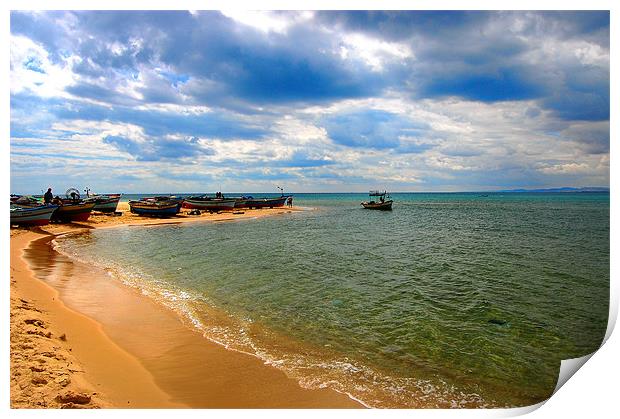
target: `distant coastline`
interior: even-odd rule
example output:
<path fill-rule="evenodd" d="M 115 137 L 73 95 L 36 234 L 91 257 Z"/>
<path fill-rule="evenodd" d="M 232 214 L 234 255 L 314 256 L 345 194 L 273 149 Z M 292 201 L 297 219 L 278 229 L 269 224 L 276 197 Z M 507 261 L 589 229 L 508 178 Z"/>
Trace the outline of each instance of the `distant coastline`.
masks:
<path fill-rule="evenodd" d="M 610 187 L 582 187 L 578 188 L 572 187 L 561 187 L 559 188 L 533 189 L 515 189 L 495 191 L 495 192 L 514 193 L 524 193 L 522 192 L 531 193 L 557 192 L 610 192 Z"/>

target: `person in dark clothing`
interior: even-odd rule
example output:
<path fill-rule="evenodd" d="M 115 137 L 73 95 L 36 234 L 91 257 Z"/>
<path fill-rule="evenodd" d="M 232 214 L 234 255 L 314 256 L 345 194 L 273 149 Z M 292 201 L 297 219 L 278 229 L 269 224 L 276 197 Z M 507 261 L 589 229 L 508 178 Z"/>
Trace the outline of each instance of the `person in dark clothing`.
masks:
<path fill-rule="evenodd" d="M 49 187 L 46 193 L 45 193 L 43 197 L 45 205 L 46 204 L 51 204 L 53 199 L 52 189 L 50 188 Z"/>
<path fill-rule="evenodd" d="M 286 201 L 288 207 L 292 207 L 292 199 L 293 201 L 292 197 L 288 197 L 287 199 L 287 203 Z"/>

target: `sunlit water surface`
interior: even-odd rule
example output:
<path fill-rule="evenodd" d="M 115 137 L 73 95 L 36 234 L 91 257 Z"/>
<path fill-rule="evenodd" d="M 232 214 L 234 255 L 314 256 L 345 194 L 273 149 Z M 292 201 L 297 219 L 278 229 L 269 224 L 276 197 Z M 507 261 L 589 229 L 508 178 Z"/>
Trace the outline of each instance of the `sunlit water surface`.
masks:
<path fill-rule="evenodd" d="M 363 210 L 359 203 L 367 197 L 362 194 L 296 194 L 294 204 L 315 209 L 268 218 L 224 223 L 201 223 L 97 230 L 78 236 L 57 239 L 57 246 L 62 252 L 113 271 L 113 277 L 139 289 L 174 309 L 213 340 L 236 349 L 251 353 L 278 367 L 307 387 L 327 386 L 348 393 L 373 407 L 462 407 L 530 405 L 548 397 L 555 387 L 561 359 L 578 357 L 598 349 L 607 324 L 609 292 L 609 193 L 598 193 L 474 194 L 394 194 L 393 212 Z"/>

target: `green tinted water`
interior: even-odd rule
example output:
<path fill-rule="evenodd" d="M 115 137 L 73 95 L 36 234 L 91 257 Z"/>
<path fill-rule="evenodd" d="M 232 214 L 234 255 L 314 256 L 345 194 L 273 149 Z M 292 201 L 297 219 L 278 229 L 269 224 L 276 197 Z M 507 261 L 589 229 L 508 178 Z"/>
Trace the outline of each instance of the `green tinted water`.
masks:
<path fill-rule="evenodd" d="M 392 407 L 516 406 L 533 404 L 549 396 L 555 387 L 561 359 L 579 357 L 597 349 L 604 335 L 607 321 L 609 292 L 609 194 L 567 193 L 551 194 L 396 194 L 393 212 L 365 211 L 358 203 L 367 197 L 354 194 L 297 194 L 294 204 L 317 209 L 270 218 L 219 224 L 207 223 L 99 230 L 75 238 L 59 240 L 59 249 L 89 262 L 112 268 L 120 279 L 138 287 L 187 316 L 213 340 L 257 355 L 310 387 L 326 385 L 353 395 L 371 406 Z"/>

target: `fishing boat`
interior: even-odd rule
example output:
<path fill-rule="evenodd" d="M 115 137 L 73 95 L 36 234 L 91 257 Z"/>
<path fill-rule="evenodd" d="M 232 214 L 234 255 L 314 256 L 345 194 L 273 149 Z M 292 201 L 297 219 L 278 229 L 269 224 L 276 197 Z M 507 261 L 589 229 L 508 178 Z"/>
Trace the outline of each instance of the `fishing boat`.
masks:
<path fill-rule="evenodd" d="M 105 213 L 111 213 L 116 211 L 119 202 L 121 198 L 121 194 L 117 194 L 113 195 L 101 196 L 96 199 L 94 210 Z"/>
<path fill-rule="evenodd" d="M 244 208 L 253 209 L 268 208 L 283 207 L 287 201 L 287 200 L 291 199 L 292 203 L 292 195 L 285 195 L 283 187 L 277 186 L 280 191 L 280 196 L 276 197 L 265 197 L 255 198 L 251 196 L 243 196 L 236 198 L 235 208 Z"/>
<path fill-rule="evenodd" d="M 161 196 L 143 197 L 138 200 L 144 202 L 163 202 L 170 203 L 174 202 L 175 203 L 182 204 L 182 203 L 184 199 L 183 198 L 171 195 L 159 195 Z"/>
<path fill-rule="evenodd" d="M 253 196 L 248 195 L 248 196 L 243 195 L 245 196 L 238 197 L 234 197 L 235 201 L 235 208 L 248 208 L 248 203 L 252 200 L 254 199 Z"/>
<path fill-rule="evenodd" d="M 87 221 L 95 205 L 95 202 L 86 202 L 78 200 L 62 200 L 62 205 L 58 207 L 52 215 L 51 221 L 62 222 Z"/>
<path fill-rule="evenodd" d="M 179 213 L 181 206 L 181 201 L 177 200 L 154 200 L 142 199 L 140 200 L 135 200 L 129 201 L 130 212 L 141 215 L 160 217 L 166 217 L 173 216 Z"/>
<path fill-rule="evenodd" d="M 384 210 L 392 210 L 392 206 L 393 200 L 389 199 L 386 200 L 386 198 L 390 198 L 386 191 L 380 192 L 382 191 L 370 191 L 369 194 L 370 200 L 362 202 L 361 204 L 365 209 Z M 378 197 L 377 201 L 373 200 L 372 201 L 372 197 Z"/>
<path fill-rule="evenodd" d="M 31 207 L 11 206 L 10 211 L 10 221 L 11 225 L 32 226 L 40 226 L 49 224 L 52 215 L 56 210 L 59 207 L 55 205 L 41 205 L 43 206 Z"/>
<path fill-rule="evenodd" d="M 115 212 L 122 195 L 123 194 L 109 194 L 105 195 L 89 195 L 84 201 L 96 203 L 93 210 L 105 213 L 110 213 Z"/>
<path fill-rule="evenodd" d="M 193 196 L 185 198 L 182 204 L 183 208 L 191 209 L 195 209 L 214 212 L 215 211 L 232 211 L 235 207 L 236 199 L 232 198 L 228 198 L 218 197 L 214 198 L 205 195 L 201 196 Z"/>
<path fill-rule="evenodd" d="M 256 208 L 266 208 L 283 207 L 290 196 L 282 196 L 280 197 L 250 198 L 252 199 L 241 200 L 236 208 L 247 208 L 251 209 Z"/>
<path fill-rule="evenodd" d="M 20 207 L 36 207 L 44 205 L 42 199 L 39 199 L 32 196 L 22 195 L 23 196 L 17 195 L 11 195 L 10 202 Z"/>

